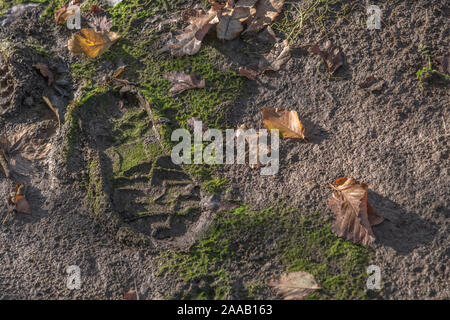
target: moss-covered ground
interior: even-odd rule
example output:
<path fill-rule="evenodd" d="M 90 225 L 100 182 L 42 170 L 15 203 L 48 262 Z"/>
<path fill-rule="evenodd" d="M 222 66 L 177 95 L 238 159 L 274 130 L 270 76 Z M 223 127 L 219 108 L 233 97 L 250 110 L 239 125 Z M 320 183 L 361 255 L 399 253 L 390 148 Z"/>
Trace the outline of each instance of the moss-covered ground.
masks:
<path fill-rule="evenodd" d="M 253 211 L 247 206 L 242 206 L 230 211 L 220 213 L 206 234 L 188 252 L 174 251 L 161 254 L 161 274 L 172 273 L 185 282 L 206 282 L 202 288 L 175 293 L 175 297 L 195 299 L 220 299 L 232 297 L 247 298 L 257 298 L 259 288 L 266 287 L 268 279 L 261 279 L 258 270 L 266 263 L 273 264 L 286 272 L 302 270 L 309 272 L 320 282 L 323 288 L 309 297 L 311 299 L 367 299 L 365 291 L 366 270 L 370 257 L 370 249 L 357 245 L 336 237 L 331 231 L 329 221 L 318 213 L 307 214 L 291 209 L 283 209 L 279 206 L 260 211 Z M 263 254 L 258 264 L 249 269 L 244 266 L 238 274 L 233 273 L 237 265 L 245 266 L 249 258 L 255 251 Z M 243 282 L 244 290 L 237 293 L 232 284 L 237 276 L 244 276 Z"/>

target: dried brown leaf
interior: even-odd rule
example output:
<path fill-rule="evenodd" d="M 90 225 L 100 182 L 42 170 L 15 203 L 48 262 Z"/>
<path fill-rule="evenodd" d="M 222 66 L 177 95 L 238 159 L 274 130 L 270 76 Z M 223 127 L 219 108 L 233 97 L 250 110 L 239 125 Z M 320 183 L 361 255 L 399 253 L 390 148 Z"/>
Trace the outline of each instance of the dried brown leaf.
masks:
<path fill-rule="evenodd" d="M 276 44 L 271 52 L 267 55 L 263 61 L 262 66 L 260 69 L 262 72 L 269 71 L 279 71 L 285 63 L 290 60 L 291 56 L 291 49 L 289 44 L 287 40 L 282 41 Z"/>
<path fill-rule="evenodd" d="M 284 63 L 285 64 L 291 57 L 290 47 L 287 40 L 277 43 L 276 43 L 276 44 L 269 54 L 265 57 L 261 57 L 257 69 L 240 67 L 238 71 L 240 74 L 246 77 L 250 80 L 254 80 L 260 75 L 267 71 L 279 71 Z"/>
<path fill-rule="evenodd" d="M 217 24 L 219 21 L 217 17 L 217 13 L 213 8 L 209 12 L 202 15 L 198 17 L 192 17 L 190 20 L 190 25 L 183 30 L 183 33 L 175 37 L 175 42 L 168 44 L 168 48 L 172 55 L 179 57 L 179 56 L 190 55 L 194 55 L 200 50 L 202 41 L 205 36 L 213 25 Z"/>
<path fill-rule="evenodd" d="M 305 133 L 305 129 L 298 116 L 297 112 L 283 109 L 275 108 L 263 108 L 263 113 L 262 117 L 264 126 L 269 130 L 274 129 L 278 129 L 282 137 L 285 138 L 302 139 L 306 140 Z"/>
<path fill-rule="evenodd" d="M 55 23 L 58 24 L 62 24 L 66 22 L 69 17 L 73 16 L 76 12 L 76 11 L 80 9 L 79 2 L 77 1 L 71 1 L 73 2 L 69 2 L 59 9 L 54 12 Z"/>
<path fill-rule="evenodd" d="M 340 49 L 332 44 L 330 40 L 327 40 L 324 45 L 323 49 L 320 49 L 319 45 L 316 44 L 311 47 L 308 51 L 311 53 L 321 56 L 325 63 L 330 74 L 333 74 L 343 65 L 344 57 Z"/>
<path fill-rule="evenodd" d="M 332 225 L 333 232 L 338 236 L 358 244 L 369 245 L 375 241 L 375 236 L 371 226 L 382 222 L 384 218 L 376 214 L 367 202 L 367 194 L 368 188 L 366 184 L 358 184 L 355 179 L 343 177 L 336 180 L 333 186 L 334 191 L 329 200 L 329 205 L 334 214 L 334 221 Z"/>
<path fill-rule="evenodd" d="M 39 63 L 32 66 L 37 69 L 38 69 L 43 76 L 48 79 L 48 85 L 49 87 L 54 83 L 55 79 L 54 75 L 46 64 Z"/>
<path fill-rule="evenodd" d="M 216 29 L 218 39 L 223 40 L 232 40 L 236 38 L 244 29 L 242 23 L 249 19 L 251 15 L 255 14 L 255 10 L 253 7 L 243 6 L 238 6 L 232 7 L 228 5 L 223 9 L 219 15 L 219 22 Z"/>
<path fill-rule="evenodd" d="M 295 271 L 297 272 L 286 273 L 282 275 L 278 281 L 273 281 L 269 282 L 269 285 L 273 286 L 276 290 L 278 294 L 282 296 L 286 300 L 301 300 L 315 292 L 317 290 L 321 289 L 321 287 L 312 275 L 306 272 L 302 271 Z"/>
<path fill-rule="evenodd" d="M 261 31 L 263 28 L 271 24 L 278 16 L 282 11 L 283 6 L 285 1 L 283 0 L 259 0 L 256 5 L 256 11 L 244 33 L 248 33 L 257 32 Z"/>
<path fill-rule="evenodd" d="M 199 78 L 194 74 L 189 75 L 183 72 L 172 72 L 164 76 L 164 78 L 170 81 L 174 84 L 169 92 L 170 92 L 174 95 L 184 92 L 186 90 L 194 88 L 205 88 L 205 80 Z"/>
<path fill-rule="evenodd" d="M 8 200 L 9 203 L 15 206 L 15 210 L 20 213 L 31 214 L 31 209 L 29 204 L 26 198 L 26 186 L 23 184 L 19 184 L 15 186 L 15 191 L 9 195 Z"/>
<path fill-rule="evenodd" d="M 114 32 L 107 32 L 105 31 L 97 32 L 93 29 L 81 29 L 80 33 L 74 34 L 72 38 L 68 42 L 68 49 L 75 55 L 83 53 L 90 58 L 94 58 L 101 55 L 111 47 L 120 37 L 120 35 Z"/>

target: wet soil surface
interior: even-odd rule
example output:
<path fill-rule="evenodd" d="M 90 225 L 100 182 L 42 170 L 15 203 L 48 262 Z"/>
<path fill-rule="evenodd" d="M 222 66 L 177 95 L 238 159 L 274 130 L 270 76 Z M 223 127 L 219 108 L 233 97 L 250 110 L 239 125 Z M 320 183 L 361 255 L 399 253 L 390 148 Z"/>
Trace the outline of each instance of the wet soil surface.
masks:
<path fill-rule="evenodd" d="M 345 53 L 345 65 L 332 77 L 327 76 L 321 60 L 306 53 L 308 46 L 319 41 L 314 30 L 307 30 L 295 47 L 292 59 L 277 73 L 265 75 L 247 85 L 245 96 L 234 102 L 227 116 L 229 128 L 244 124 L 251 128 L 262 128 L 261 113 L 262 107 L 282 107 L 296 110 L 305 124 L 309 142 L 283 141 L 280 145 L 280 171 L 274 176 L 264 177 L 246 165 L 226 165 L 219 169 L 219 174 L 230 179 L 234 196 L 258 209 L 283 201 L 304 211 L 332 215 L 326 205 L 330 190 L 327 183 L 341 176 L 351 176 L 370 185 L 369 200 L 376 211 L 388 219 L 374 229 L 376 237 L 374 264 L 380 266 L 384 286 L 379 296 L 386 299 L 449 299 L 449 162 L 448 155 L 449 125 L 449 85 L 433 78 L 422 92 L 414 74 L 425 61 L 417 46 L 423 43 L 444 53 L 448 45 L 448 8 L 444 1 L 434 1 L 435 7 L 430 9 L 427 1 L 406 2 L 383 7 L 386 23 L 380 31 L 370 31 L 363 27 L 338 21 L 328 38 Z M 168 292 L 186 286 L 169 277 L 158 275 L 157 253 L 167 248 L 187 249 L 211 222 L 214 215 L 214 206 L 203 206 L 207 196 L 183 169 L 173 165 L 168 157 L 160 156 L 123 171 L 123 176 L 118 179 L 113 174 L 123 155 L 112 152 L 111 147 L 118 144 L 114 139 L 114 122 L 122 118 L 117 95 L 102 97 L 118 107 L 101 123 L 93 113 L 80 114 L 84 136 L 80 138 L 80 149 L 70 163 L 65 163 L 64 142 L 68 133 L 67 124 L 59 128 L 52 113 L 42 102 L 42 96 L 48 97 L 59 110 L 62 119 L 69 101 L 76 97 L 77 87 L 69 73 L 71 58 L 65 45 L 70 33 L 39 20 L 43 7 L 30 8 L 6 26 L 0 27 L 0 37 L 12 42 L 13 54 L 0 61 L 0 131 L 14 138 L 9 151 L 12 179 L 0 175 L 0 207 L 3 223 L 0 227 L 0 299 L 84 298 L 118 299 L 137 282 L 140 296 L 150 299 L 166 298 Z M 86 155 L 96 159 L 105 197 L 100 205 L 104 217 L 95 216 L 85 204 Z M 12 213 L 6 199 L 16 183 L 28 183 L 27 197 L 34 212 L 30 216 Z M 251 57 L 237 53 L 243 39 L 217 45 L 227 58 L 226 66 L 251 65 Z M 66 267 L 77 264 L 82 270 L 82 286 L 80 290 L 68 290 Z M 47 82 L 32 65 L 43 62 L 57 72 L 57 87 L 48 88 Z M 359 84 L 372 74 L 381 80 L 374 88 L 361 89 Z M 36 38 L 51 55 L 39 55 L 28 48 Z M 202 208 L 186 216 L 175 214 L 189 208 Z M 142 137 L 153 144 L 150 130 Z M 149 204 L 155 214 L 146 216 Z M 265 298 L 274 298 L 273 293 L 267 292 Z"/>

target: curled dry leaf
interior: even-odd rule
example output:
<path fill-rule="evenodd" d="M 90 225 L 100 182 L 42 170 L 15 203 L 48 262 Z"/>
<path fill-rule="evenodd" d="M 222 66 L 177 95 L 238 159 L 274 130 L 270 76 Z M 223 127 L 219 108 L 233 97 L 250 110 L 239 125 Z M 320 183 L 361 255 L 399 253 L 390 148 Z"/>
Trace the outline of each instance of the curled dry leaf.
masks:
<path fill-rule="evenodd" d="M 164 78 L 170 81 L 174 84 L 170 90 L 173 95 L 181 93 L 188 89 L 197 88 L 205 88 L 205 80 L 198 77 L 194 74 L 189 75 L 183 72 L 172 72 L 164 76 Z"/>
<path fill-rule="evenodd" d="M 47 105 L 56 116 L 58 123 L 59 128 L 61 126 L 61 122 L 59 112 L 59 110 L 53 106 L 51 102 L 47 97 L 43 96 L 43 99 Z"/>
<path fill-rule="evenodd" d="M 175 42 L 168 44 L 168 48 L 173 56 L 195 55 L 200 49 L 202 41 L 205 36 L 213 25 L 217 24 L 219 21 L 217 17 L 217 13 L 214 9 L 210 9 L 210 11 L 199 16 L 193 16 L 189 18 L 190 25 L 184 29 L 183 33 L 175 37 Z"/>
<path fill-rule="evenodd" d="M 269 285 L 273 286 L 276 290 L 278 294 L 282 296 L 286 300 L 301 300 L 315 292 L 317 290 L 321 289 L 321 287 L 312 275 L 306 272 L 302 271 L 295 271 L 297 272 L 286 273 L 282 275 L 278 281 L 270 281 Z"/>
<path fill-rule="evenodd" d="M 31 214 L 31 209 L 29 204 L 26 198 L 26 186 L 23 184 L 20 184 L 16 185 L 15 190 L 9 195 L 8 200 L 9 204 L 15 206 L 15 210 L 20 213 Z"/>
<path fill-rule="evenodd" d="M 58 24 L 62 24 L 66 22 L 68 18 L 75 14 L 77 12 L 76 11 L 80 10 L 79 1 L 75 0 L 67 3 L 63 7 L 59 9 L 54 12 L 55 23 Z"/>
<path fill-rule="evenodd" d="M 327 40 L 324 45 L 323 50 L 316 44 L 311 47 L 308 51 L 311 53 L 321 56 L 325 63 L 330 74 L 334 74 L 343 64 L 344 58 L 342 53 L 339 48 L 332 44 L 330 40 Z"/>
<path fill-rule="evenodd" d="M 76 33 L 68 42 L 68 49 L 75 55 L 83 53 L 90 58 L 94 58 L 101 55 L 111 47 L 120 37 L 120 35 L 114 32 L 107 32 L 105 31 L 97 32 L 93 29 L 81 29 L 80 33 Z"/>
<path fill-rule="evenodd" d="M 219 22 L 216 29 L 218 39 L 223 40 L 232 40 L 236 38 L 244 29 L 242 23 L 249 19 L 256 11 L 250 4 L 249 6 L 249 1 L 239 1 L 233 8 L 228 2 L 225 7 L 219 14 Z M 242 6 L 239 4 L 242 3 Z"/>
<path fill-rule="evenodd" d="M 329 199 L 329 205 L 334 214 L 334 221 L 332 225 L 332 231 L 338 236 L 358 244 L 369 245 L 375 241 L 375 237 L 371 227 L 382 222 L 385 219 L 374 212 L 367 200 L 368 185 L 357 183 L 355 179 L 343 177 L 336 180 L 332 187 L 334 191 L 332 195 Z"/>
<path fill-rule="evenodd" d="M 305 133 L 305 128 L 300 120 L 296 111 L 292 111 L 283 109 L 275 108 L 263 108 L 263 123 L 266 128 L 270 130 L 273 129 L 278 129 L 282 137 L 285 138 L 301 139 L 306 140 Z"/>
<path fill-rule="evenodd" d="M 49 87 L 54 83 L 55 79 L 54 75 L 50 70 L 48 66 L 48 65 L 40 63 L 33 65 L 33 67 L 37 69 L 38 69 L 43 76 L 48 79 L 48 85 Z"/>
<path fill-rule="evenodd" d="M 276 44 L 275 44 L 274 48 L 265 58 L 260 69 L 262 72 L 269 71 L 277 71 L 281 69 L 281 66 L 285 64 L 291 57 L 291 49 L 289 44 L 287 40 L 285 40 Z"/>
<path fill-rule="evenodd" d="M 287 40 L 277 43 L 276 43 L 272 51 L 265 57 L 260 60 L 259 65 L 257 70 L 249 68 L 239 68 L 238 73 L 246 77 L 250 80 L 254 80 L 260 75 L 267 71 L 279 71 L 284 63 L 285 64 L 291 57 L 290 47 Z"/>
<path fill-rule="evenodd" d="M 283 0 L 259 0 L 256 5 L 256 9 L 255 14 L 252 18 L 247 28 L 244 33 L 248 33 L 257 32 L 261 31 L 264 27 L 271 24 L 277 17 L 282 11 L 283 6 L 285 1 Z"/>

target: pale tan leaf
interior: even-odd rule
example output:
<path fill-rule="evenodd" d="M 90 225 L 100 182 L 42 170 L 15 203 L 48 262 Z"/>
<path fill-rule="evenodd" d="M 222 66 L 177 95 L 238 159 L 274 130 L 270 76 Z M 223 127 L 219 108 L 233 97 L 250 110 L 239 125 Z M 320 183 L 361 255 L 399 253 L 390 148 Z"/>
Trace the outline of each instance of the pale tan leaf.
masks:
<path fill-rule="evenodd" d="M 217 24 L 219 21 L 217 17 L 217 12 L 212 9 L 209 12 L 202 15 L 188 18 L 191 24 L 182 31 L 184 32 L 175 37 L 175 41 L 168 44 L 168 48 L 172 55 L 179 57 L 179 56 L 190 55 L 194 55 L 200 50 L 202 41 L 205 36 L 213 25 Z"/>
<path fill-rule="evenodd" d="M 291 58 L 291 52 L 290 47 L 287 40 L 280 42 L 276 43 L 274 47 L 268 55 L 259 59 L 258 66 L 256 70 L 252 68 L 239 68 L 238 72 L 242 75 L 246 77 L 250 80 L 254 80 L 263 73 L 267 71 L 279 71 L 284 64 Z"/>
<path fill-rule="evenodd" d="M 244 29 L 242 22 L 246 21 L 254 12 L 254 9 L 250 7 L 236 7 L 232 8 L 225 8 L 219 17 L 219 23 L 216 28 L 217 34 L 218 39 L 223 40 L 232 40 L 236 38 Z"/>
<path fill-rule="evenodd" d="M 277 17 L 282 11 L 283 6 L 285 1 L 283 0 L 260 0 L 256 5 L 256 10 L 255 14 L 244 33 L 248 33 L 257 32 L 261 31 L 264 27 L 271 24 Z"/>
<path fill-rule="evenodd" d="M 283 109 L 275 108 L 263 108 L 263 113 L 262 117 L 264 126 L 269 130 L 274 129 L 278 129 L 282 137 L 285 138 L 302 139 L 306 140 L 305 133 L 305 128 L 300 120 L 296 111 L 292 111 Z"/>
<path fill-rule="evenodd" d="M 285 41 L 280 42 L 275 45 L 273 49 L 265 58 L 262 62 L 262 64 L 259 69 L 263 72 L 268 71 L 279 71 L 284 64 L 291 58 L 291 49 L 289 44 L 287 40 L 283 40 Z"/>
<path fill-rule="evenodd" d="M 297 272 L 286 273 L 282 275 L 278 281 L 272 281 L 268 284 L 275 288 L 278 294 L 282 296 L 286 300 L 301 300 L 315 292 L 317 290 L 321 289 L 321 287 L 312 275 L 306 272 L 302 271 L 295 271 Z"/>

